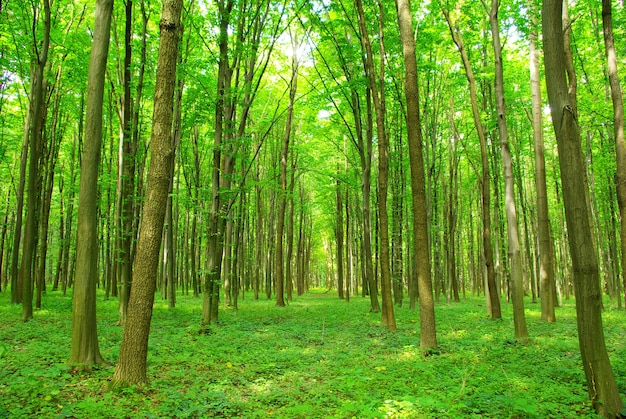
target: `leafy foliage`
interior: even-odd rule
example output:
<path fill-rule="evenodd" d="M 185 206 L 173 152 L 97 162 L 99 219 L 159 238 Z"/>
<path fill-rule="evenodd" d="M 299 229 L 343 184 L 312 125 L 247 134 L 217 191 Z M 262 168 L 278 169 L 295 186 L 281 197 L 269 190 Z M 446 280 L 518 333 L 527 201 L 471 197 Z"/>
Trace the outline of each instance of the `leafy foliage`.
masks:
<path fill-rule="evenodd" d="M 57 292 L 49 293 L 47 309 L 35 313 L 35 322 L 21 323 L 19 306 L 10 305 L 8 293 L 0 294 L 0 401 L 0 417 L 237 417 L 256 418 L 275 417 L 444 418 L 525 417 L 596 417 L 587 397 L 579 356 L 573 301 L 558 310 L 559 323 L 541 323 L 539 306 L 527 304 L 526 314 L 532 338 L 527 345 L 513 341 L 510 307 L 505 304 L 504 321 L 489 321 L 481 299 L 471 298 L 455 305 L 437 305 L 440 353 L 426 356 L 420 352 L 417 314 L 405 308 L 397 309 L 399 331 L 394 334 L 380 328 L 378 315 L 368 313 L 368 299 L 355 298 L 349 304 L 321 291 L 305 295 L 282 310 L 273 306 L 273 301 L 240 300 L 240 311 L 225 310 L 219 315 L 223 322 L 206 329 L 197 325 L 202 302 L 180 294 L 176 310 L 169 310 L 163 301 L 155 305 L 148 360 L 150 384 L 113 391 L 107 389 L 112 367 L 98 369 L 89 374 L 73 372 L 68 364 L 71 300 Z M 620 339 L 626 333 L 624 312 L 608 308 L 605 317 L 606 335 L 620 389 L 626 393 L 626 349 Z M 117 323 L 117 301 L 100 301 L 99 308 L 100 349 L 110 363 L 117 359 L 122 330 Z"/>

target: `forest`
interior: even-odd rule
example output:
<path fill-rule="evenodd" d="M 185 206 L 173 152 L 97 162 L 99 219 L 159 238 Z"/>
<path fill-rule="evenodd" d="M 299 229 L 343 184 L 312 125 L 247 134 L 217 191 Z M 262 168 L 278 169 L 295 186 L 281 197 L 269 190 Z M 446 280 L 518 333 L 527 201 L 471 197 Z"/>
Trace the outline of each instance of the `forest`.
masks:
<path fill-rule="evenodd" d="M 626 64 L 624 0 L 420 0 L 162 0 L 77 0 L 0 0 L 0 190 L 5 197 L 0 207 L 0 417 L 625 417 L 626 371 L 626 157 L 623 94 L 618 71 Z"/>

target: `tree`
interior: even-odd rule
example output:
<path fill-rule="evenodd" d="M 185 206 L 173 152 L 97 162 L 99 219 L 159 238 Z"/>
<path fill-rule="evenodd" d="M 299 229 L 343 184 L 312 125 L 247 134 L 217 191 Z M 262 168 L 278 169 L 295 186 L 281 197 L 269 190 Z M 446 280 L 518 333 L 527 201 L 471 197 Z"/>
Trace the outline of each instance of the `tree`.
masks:
<path fill-rule="evenodd" d="M 607 59 L 607 68 L 614 114 L 613 121 L 615 148 L 616 164 L 617 169 L 615 178 L 617 198 L 620 217 L 620 233 L 622 277 L 625 293 L 625 303 L 626 301 L 626 146 L 624 136 L 624 114 L 623 93 L 620 84 L 618 73 L 616 51 L 614 43 L 612 11 L 612 0 L 602 0 L 602 14 L 604 41 Z"/>
<path fill-rule="evenodd" d="M 45 104 L 44 93 L 46 89 L 44 76 L 50 43 L 50 35 L 51 17 L 49 0 L 43 0 L 44 14 L 44 35 L 40 49 L 35 45 L 33 54 L 34 68 L 34 78 L 31 85 L 31 98 L 28 121 L 29 125 L 28 129 L 29 145 L 29 161 L 27 211 L 26 227 L 24 237 L 21 272 L 23 294 L 22 318 L 25 322 L 33 318 L 32 302 L 35 265 L 35 252 L 37 240 L 38 218 L 39 178 L 39 163 L 42 138 L 42 133 L 44 129 L 44 108 Z M 36 9 L 34 13 L 36 17 Z"/>
<path fill-rule="evenodd" d="M 424 168 L 419 101 L 419 93 L 417 79 L 417 64 L 409 0 L 396 0 L 398 20 L 403 49 L 405 69 L 405 81 L 404 86 L 407 105 L 406 120 L 411 174 L 412 206 L 414 224 L 413 228 L 414 254 L 418 279 L 420 311 L 420 348 L 425 349 L 437 349 L 436 330 L 429 249 Z"/>
<path fill-rule="evenodd" d="M 332 93 L 333 89 L 325 82 L 326 77 L 315 67 L 325 91 L 335 110 L 339 115 L 346 129 L 348 136 L 358 153 L 361 175 L 362 217 L 362 241 L 361 246 L 363 279 L 362 294 L 370 296 L 370 312 L 380 312 L 378 297 L 378 283 L 373 268 L 371 215 L 372 211 L 371 196 L 373 144 L 373 117 L 371 88 L 368 83 L 362 83 L 362 76 L 365 72 L 366 60 L 366 54 L 362 42 L 359 49 L 354 47 L 354 36 L 360 37 L 343 4 L 341 4 L 343 12 L 347 15 L 343 19 L 350 21 L 351 31 L 347 31 L 344 25 L 333 25 L 334 22 L 330 15 L 324 21 L 319 17 L 316 21 L 320 26 L 321 31 L 332 44 L 333 50 L 329 53 L 325 53 L 318 44 L 317 49 L 319 57 L 338 88 L 353 117 L 353 121 L 348 121 L 348 117 L 344 113 L 338 101 Z M 335 66 L 339 66 L 341 70 L 340 76 L 332 72 Z M 361 67 L 354 66 L 359 60 L 363 63 Z M 337 63 L 332 62 L 332 58 L 336 58 Z"/>
<path fill-rule="evenodd" d="M 555 287 L 553 247 L 553 241 L 550 234 L 550 229 L 546 180 L 544 140 L 543 142 L 542 105 L 538 53 L 536 43 L 538 38 L 536 17 L 533 17 L 532 26 L 529 36 L 530 58 L 530 79 L 532 110 L 531 114 L 535 159 L 535 180 L 537 211 L 537 227 L 539 262 L 539 278 L 542 319 L 549 322 L 556 322 L 555 309 Z M 537 16 L 533 12 L 530 16 Z"/>
<path fill-rule="evenodd" d="M 504 97 L 504 85 L 502 53 L 500 38 L 498 14 L 500 0 L 492 0 L 492 5 L 489 14 L 495 60 L 495 85 L 497 122 L 500 139 L 501 151 L 505 183 L 505 208 L 507 221 L 508 251 L 510 259 L 511 279 L 511 294 L 513 306 L 515 338 L 520 339 L 527 339 L 528 335 L 524 312 L 524 296 L 522 272 L 522 258 L 519 241 L 519 232 L 514 190 L 514 183 L 512 162 L 506 116 L 506 109 Z"/>
<path fill-rule="evenodd" d="M 378 211 L 380 243 L 380 267 L 382 310 L 382 323 L 391 331 L 396 331 L 396 325 L 392 295 L 389 246 L 389 228 L 387 204 L 388 180 L 389 147 L 387 135 L 385 128 L 384 81 L 385 58 L 383 38 L 384 15 L 382 3 L 378 0 L 379 12 L 379 39 L 381 51 L 379 80 L 376 79 L 373 57 L 373 50 L 367 29 L 362 0 L 356 0 L 362 44 L 366 53 L 366 74 L 368 78 L 375 110 L 378 142 Z"/>
<path fill-rule="evenodd" d="M 340 172 L 339 165 L 338 163 L 336 187 L 336 217 L 335 236 L 337 244 L 336 252 L 337 270 L 337 285 L 338 297 L 343 300 L 344 297 L 344 235 L 343 204 L 342 192 L 343 186 L 339 176 Z"/>
<path fill-rule="evenodd" d="M 160 39 L 154 101 L 154 110 L 152 126 L 150 164 L 147 183 L 147 194 L 143 207 L 143 215 L 133 273 L 133 285 L 130 293 L 126 324 L 124 330 L 118 363 L 113 376 L 113 387 L 146 382 L 148 341 L 156 281 L 156 276 L 169 190 L 173 174 L 172 167 L 174 163 L 174 145 L 172 141 L 172 131 L 174 96 L 179 40 L 182 29 L 180 19 L 183 0 L 164 0 L 160 24 Z"/>
<path fill-rule="evenodd" d="M 487 291 L 489 299 L 491 316 L 493 320 L 501 318 L 501 312 L 499 296 L 496 285 L 493 258 L 493 250 L 491 242 L 491 228 L 490 187 L 491 179 L 487 147 L 487 141 L 484 126 L 482 122 L 478 105 L 476 89 L 476 82 L 459 27 L 452 22 L 449 11 L 443 8 L 442 10 L 448 24 L 452 38 L 460 54 L 469 86 L 472 112 L 477 133 L 480 143 L 482 170 L 481 186 L 483 234 L 482 240 L 483 244 L 484 261 L 487 279 Z"/>
<path fill-rule="evenodd" d="M 98 240 L 97 217 L 98 193 L 98 169 L 100 161 L 102 130 L 102 112 L 106 69 L 113 0 L 97 0 L 96 7 L 92 49 L 90 56 L 87 96 L 85 136 L 81 161 L 81 171 L 79 191 L 78 218 L 76 254 L 76 271 L 74 285 L 72 315 L 73 320 L 72 331 L 72 342 L 69 362 L 86 365 L 104 363 L 98 344 L 96 316 L 96 283 L 98 276 Z"/>
<path fill-rule="evenodd" d="M 292 133 L 292 125 L 298 78 L 298 69 L 299 63 L 297 54 L 298 44 L 296 37 L 292 34 L 292 58 L 291 65 L 292 69 L 289 84 L 289 103 L 287 113 L 284 137 L 280 158 L 280 192 L 276 233 L 276 282 L 276 306 L 285 307 L 284 296 L 284 286 L 285 282 L 284 273 L 283 238 L 285 219 L 285 211 L 286 207 L 288 190 L 287 185 L 287 162 L 289 154 L 289 144 Z M 287 279 L 291 282 L 291 277 Z"/>
<path fill-rule="evenodd" d="M 559 155 L 559 164 L 573 273 L 576 303 L 578 338 L 583 366 L 587 381 L 587 389 L 594 407 L 598 413 L 607 418 L 621 417 L 623 405 L 606 349 L 601 314 L 601 295 L 597 255 L 594 246 L 586 179 L 579 127 L 574 104 L 568 91 L 562 20 L 563 0 L 545 0 L 542 9 L 542 18 L 544 57 L 547 90 Z"/>

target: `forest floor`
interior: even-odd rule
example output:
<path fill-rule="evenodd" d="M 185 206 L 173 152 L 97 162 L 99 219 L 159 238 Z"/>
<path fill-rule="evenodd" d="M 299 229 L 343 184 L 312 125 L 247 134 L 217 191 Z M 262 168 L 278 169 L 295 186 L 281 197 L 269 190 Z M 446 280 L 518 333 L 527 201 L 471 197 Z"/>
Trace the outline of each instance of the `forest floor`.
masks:
<path fill-rule="evenodd" d="M 574 300 L 557 309 L 557 323 L 550 324 L 540 321 L 540 305 L 525 301 L 530 341 L 524 344 L 514 340 L 511 306 L 503 301 L 503 321 L 491 321 L 486 314 L 483 298 L 473 297 L 454 304 L 437 303 L 436 310 L 439 352 L 425 356 L 419 349 L 419 314 L 405 306 L 396 308 L 398 332 L 387 332 L 380 324 L 380 313 L 369 313 L 369 299 L 354 296 L 348 304 L 334 294 L 316 291 L 297 298 L 284 308 L 275 307 L 273 300 L 254 301 L 248 293 L 237 311 L 221 309 L 219 323 L 206 328 L 200 326 L 202 299 L 179 295 L 176 309 L 167 309 L 167 303 L 156 298 L 148 356 L 150 384 L 111 392 L 108 387 L 114 366 L 101 367 L 89 373 L 75 373 L 68 364 L 71 329 L 71 298 L 52 291 L 44 297 L 44 309 L 35 312 L 35 320 L 23 324 L 20 306 L 11 305 L 8 292 L 0 292 L 0 418 L 153 418 L 186 417 L 267 418 L 595 418 L 588 399 L 576 335 Z M 603 319 L 607 345 L 621 392 L 626 394 L 626 313 L 607 300 Z M 101 353 L 112 365 L 118 357 L 122 330 L 117 324 L 117 300 L 106 301 L 98 294 L 98 329 Z"/>

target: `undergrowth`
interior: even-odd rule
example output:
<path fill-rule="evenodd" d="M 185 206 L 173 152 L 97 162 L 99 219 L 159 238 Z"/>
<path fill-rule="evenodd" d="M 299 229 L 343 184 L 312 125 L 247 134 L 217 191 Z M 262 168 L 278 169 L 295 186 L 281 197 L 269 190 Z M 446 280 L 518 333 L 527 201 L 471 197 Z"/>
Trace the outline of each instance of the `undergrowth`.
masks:
<path fill-rule="evenodd" d="M 95 368 L 91 373 L 73 371 L 68 364 L 71 328 L 71 297 L 52 292 L 44 297 L 44 309 L 35 312 L 34 320 L 24 324 L 20 319 L 21 307 L 10 304 L 10 296 L 5 292 L 0 294 L 0 418 L 40 417 L 45 418 L 170 418 L 220 417 L 233 418 L 481 418 L 596 418 L 588 399 L 578 348 L 573 300 L 557 310 L 557 323 L 550 324 L 540 321 L 540 306 L 526 301 L 526 315 L 531 338 L 526 344 L 514 341 L 511 306 L 503 303 L 504 320 L 494 322 L 487 317 L 483 298 L 470 298 L 459 303 L 436 305 L 439 351 L 424 353 L 419 348 L 419 315 L 405 307 L 396 307 L 398 331 L 392 334 L 380 326 L 380 314 L 368 312 L 369 300 L 354 296 L 349 303 L 327 294 L 313 292 L 295 299 L 285 308 L 275 307 L 273 301 L 240 300 L 240 311 L 222 307 L 218 324 L 200 327 L 201 299 L 178 295 L 176 309 L 168 309 L 166 302 L 156 301 L 149 345 L 149 384 L 112 391 L 107 389 L 114 367 Z M 626 314 L 607 302 L 604 320 L 607 344 L 621 393 L 626 393 Z M 104 301 L 101 295 L 98 302 L 98 329 L 101 353 L 113 365 L 118 357 L 122 331 L 117 324 L 117 300 Z"/>

